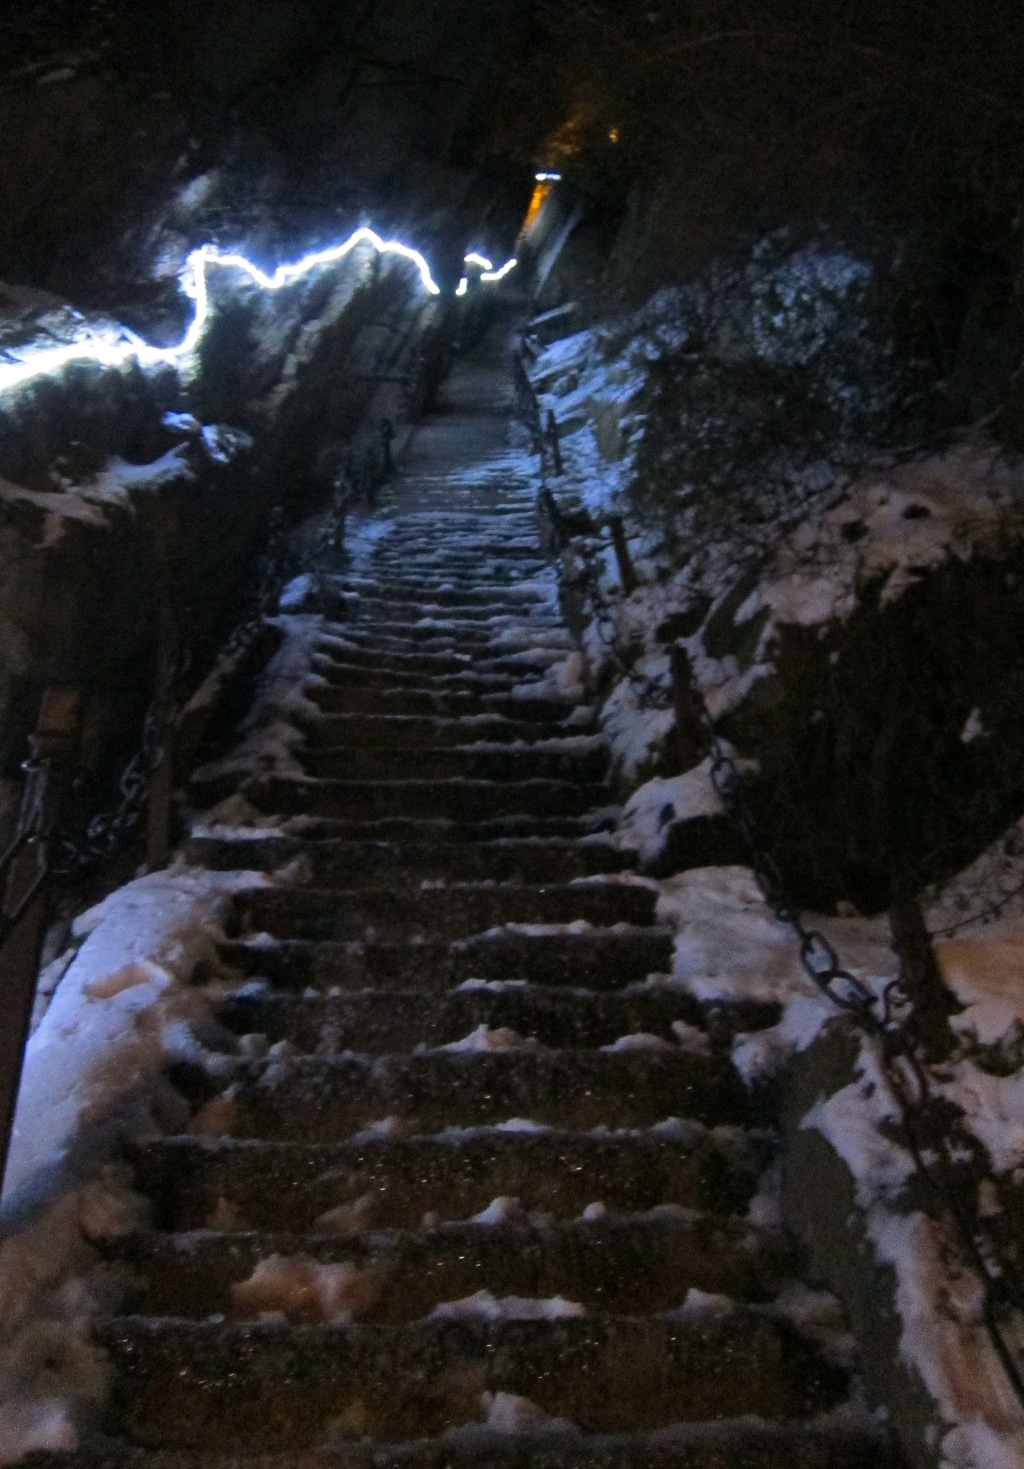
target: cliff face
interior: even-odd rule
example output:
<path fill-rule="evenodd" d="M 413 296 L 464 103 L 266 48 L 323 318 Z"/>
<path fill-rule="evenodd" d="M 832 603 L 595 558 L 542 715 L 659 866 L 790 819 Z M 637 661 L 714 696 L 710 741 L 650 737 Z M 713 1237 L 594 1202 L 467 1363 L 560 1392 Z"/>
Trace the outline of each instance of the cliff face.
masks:
<path fill-rule="evenodd" d="M 260 242 L 282 254 L 338 233 L 366 215 L 392 227 L 414 224 L 418 237 L 455 270 L 462 232 L 495 208 L 502 228 L 515 230 L 518 195 L 506 219 L 490 178 L 482 180 L 475 154 L 496 77 L 517 55 L 521 5 L 515 0 L 479 7 L 462 0 L 383 0 L 277 0 L 254 8 L 235 0 L 174 5 L 112 0 L 88 7 L 39 7 L 15 1 L 4 20 L 0 97 L 0 278 L 31 283 L 75 298 L 146 310 L 167 297 L 153 281 L 163 259 L 169 284 L 183 245 L 228 230 L 234 244 Z"/>
<path fill-rule="evenodd" d="M 747 271 L 660 293 L 643 309 L 552 343 L 536 357 L 532 373 L 544 407 L 560 421 L 566 474 L 550 483 L 582 533 L 566 563 L 570 584 L 591 564 L 578 622 L 627 788 L 654 781 L 639 803 L 652 814 L 651 858 L 662 872 L 681 866 L 698 817 L 717 809 L 697 749 L 688 771 L 674 731 L 669 647 L 682 641 L 719 732 L 747 763 L 747 785 L 769 845 L 800 901 L 826 911 L 845 901 L 869 913 L 958 871 L 1019 817 L 1022 805 L 1019 617 L 1024 554 L 1024 477 L 1019 460 L 980 429 L 929 440 L 919 419 L 918 444 L 883 453 L 877 445 L 911 422 L 905 364 L 887 350 L 872 310 L 870 275 L 856 259 L 823 248 L 756 257 Z M 639 585 L 625 588 L 603 527 L 609 513 L 624 515 Z"/>

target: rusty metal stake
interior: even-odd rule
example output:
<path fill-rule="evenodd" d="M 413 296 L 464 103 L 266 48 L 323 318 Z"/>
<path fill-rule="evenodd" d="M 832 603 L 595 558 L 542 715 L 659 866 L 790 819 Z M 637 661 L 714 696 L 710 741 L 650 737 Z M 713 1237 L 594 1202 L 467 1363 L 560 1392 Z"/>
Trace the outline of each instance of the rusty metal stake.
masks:
<path fill-rule="evenodd" d="M 627 596 L 637 589 L 640 583 L 630 556 L 623 519 L 620 515 L 608 516 L 607 523 L 611 536 L 623 592 Z"/>

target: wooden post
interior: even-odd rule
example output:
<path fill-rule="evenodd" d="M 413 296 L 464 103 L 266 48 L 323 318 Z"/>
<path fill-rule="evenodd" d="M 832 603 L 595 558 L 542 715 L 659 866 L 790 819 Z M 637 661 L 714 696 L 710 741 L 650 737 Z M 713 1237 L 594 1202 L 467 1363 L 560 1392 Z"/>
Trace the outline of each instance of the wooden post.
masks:
<path fill-rule="evenodd" d="M 624 594 L 628 596 L 639 587 L 639 579 L 631 560 L 622 516 L 608 516 L 607 524 L 609 529 Z"/>

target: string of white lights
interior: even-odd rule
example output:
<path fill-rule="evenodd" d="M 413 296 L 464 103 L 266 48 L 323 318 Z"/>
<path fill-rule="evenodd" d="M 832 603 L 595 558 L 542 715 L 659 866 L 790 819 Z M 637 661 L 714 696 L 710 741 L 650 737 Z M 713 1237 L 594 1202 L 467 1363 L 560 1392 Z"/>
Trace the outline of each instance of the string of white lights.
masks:
<path fill-rule="evenodd" d="M 39 377 L 51 375 L 74 363 L 92 363 L 107 368 L 119 368 L 134 360 L 142 367 L 176 366 L 192 355 L 199 346 L 211 314 L 208 271 L 213 266 L 240 271 L 261 289 L 275 293 L 315 270 L 341 262 L 361 245 L 369 245 L 380 255 L 395 255 L 410 262 L 416 268 L 425 291 L 434 296 L 442 294 L 422 253 L 398 241 L 385 240 L 369 227 L 360 227 L 342 244 L 310 253 L 297 262 L 280 265 L 269 275 L 239 252 L 221 252 L 216 246 L 206 245 L 190 252 L 179 278 L 182 291 L 194 304 L 194 314 L 180 343 L 166 347 L 153 346 L 126 329 L 93 330 L 62 346 L 44 347 L 32 343 L 10 349 L 0 363 L 0 395 Z M 489 284 L 504 279 L 518 263 L 514 257 L 497 271 L 490 260 L 474 250 L 465 256 L 465 264 L 480 269 L 479 281 Z M 463 276 L 455 294 L 461 297 L 469 293 L 469 277 Z"/>

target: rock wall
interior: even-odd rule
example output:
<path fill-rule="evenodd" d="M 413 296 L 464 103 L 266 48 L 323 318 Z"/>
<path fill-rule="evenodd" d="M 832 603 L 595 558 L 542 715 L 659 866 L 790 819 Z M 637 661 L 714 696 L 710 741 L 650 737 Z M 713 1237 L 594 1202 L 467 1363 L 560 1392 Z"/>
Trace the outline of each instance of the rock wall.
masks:
<path fill-rule="evenodd" d="M 69 683 L 84 696 L 81 774 L 101 784 L 137 744 L 154 683 L 159 607 L 167 602 L 192 665 L 188 681 L 199 682 L 223 637 L 252 609 L 255 572 L 275 506 L 293 523 L 325 503 L 346 456 L 366 435 L 375 440 L 385 419 L 396 429 L 416 407 L 417 387 L 457 320 L 423 293 L 407 264 L 361 258 L 270 298 L 217 281 L 212 322 L 190 381 L 172 372 L 104 371 L 84 364 L 27 384 L 0 403 L 0 762 L 9 775 L 23 756 L 45 687 Z M 55 303 L 10 292 L 5 341 L 64 340 L 83 320 Z"/>

